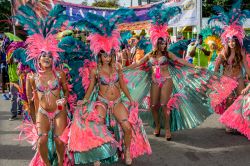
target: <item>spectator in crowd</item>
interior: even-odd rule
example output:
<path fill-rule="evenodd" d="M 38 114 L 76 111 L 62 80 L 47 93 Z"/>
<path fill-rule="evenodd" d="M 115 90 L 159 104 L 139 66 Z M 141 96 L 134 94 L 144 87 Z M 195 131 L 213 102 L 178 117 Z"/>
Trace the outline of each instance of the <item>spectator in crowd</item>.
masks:
<path fill-rule="evenodd" d="M 18 113 L 21 113 L 21 108 L 19 103 L 18 105 L 18 82 L 19 78 L 17 72 L 17 68 L 18 64 L 15 61 L 13 57 L 8 57 L 7 60 L 8 68 L 8 72 L 10 84 L 11 100 L 11 110 L 10 108 L 11 114 L 11 118 L 10 116 L 9 120 L 12 121 L 18 118 L 17 117 Z M 19 107 L 18 111 L 17 112 L 17 107 Z"/>
<path fill-rule="evenodd" d="M 210 54 L 210 51 L 207 51 L 204 46 L 203 43 L 203 39 L 202 35 L 199 35 L 197 41 L 196 40 L 195 44 L 190 44 L 188 47 L 187 52 L 187 56 L 193 57 L 193 64 L 196 66 L 205 67 L 205 69 L 208 65 L 208 58 Z"/>
<path fill-rule="evenodd" d="M 196 39 L 195 41 L 195 39 L 191 39 L 191 41 L 189 45 L 188 44 L 187 54 L 186 52 L 185 60 L 192 64 L 193 62 L 193 57 L 190 56 L 191 47 L 192 48 L 193 48 L 195 44 Z"/>
<path fill-rule="evenodd" d="M 5 93 L 5 91 L 8 87 L 7 83 L 9 82 L 8 70 L 6 60 L 6 48 L 9 44 L 9 42 L 8 38 L 7 38 L 2 35 L 0 35 L 0 68 L 2 87 L 2 93 L 3 93 L 2 95 L 4 100 L 9 100 L 9 95 Z"/>
<path fill-rule="evenodd" d="M 130 65 L 131 63 L 130 56 L 130 52 L 129 52 L 130 50 L 128 45 L 124 44 L 122 44 L 121 47 L 121 51 L 118 53 L 117 58 L 117 62 L 121 63 L 123 67 L 126 66 Z"/>

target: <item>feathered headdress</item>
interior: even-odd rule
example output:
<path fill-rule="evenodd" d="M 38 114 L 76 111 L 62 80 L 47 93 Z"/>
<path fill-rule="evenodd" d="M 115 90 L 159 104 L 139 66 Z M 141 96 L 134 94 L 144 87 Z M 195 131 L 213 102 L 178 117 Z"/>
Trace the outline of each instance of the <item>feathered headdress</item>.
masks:
<path fill-rule="evenodd" d="M 223 46 L 222 45 L 221 39 L 220 38 L 218 34 L 217 36 L 216 27 L 213 28 L 207 27 L 203 29 L 202 29 L 200 33 L 202 36 L 205 44 L 209 46 L 214 43 L 215 43 L 218 48 L 218 50 L 221 50 Z"/>
<path fill-rule="evenodd" d="M 242 10 L 240 9 L 242 0 L 237 0 L 232 6 L 231 10 L 229 12 L 225 12 L 225 11 L 222 7 L 218 6 L 214 6 L 213 9 L 216 13 L 218 15 L 213 15 L 208 21 L 209 25 L 210 24 L 212 20 L 214 22 L 218 21 L 219 22 L 224 26 L 222 27 L 224 31 L 221 35 L 222 42 L 225 44 L 229 41 L 227 40 L 231 38 L 234 36 L 238 39 L 241 45 L 243 44 L 243 40 L 245 36 L 245 32 L 243 28 L 243 24 L 246 19 L 246 18 L 250 17 L 250 11 L 248 10 Z"/>
<path fill-rule="evenodd" d="M 157 5 L 149 11 L 148 15 L 152 20 L 151 26 L 149 30 L 151 42 L 152 42 L 153 46 L 156 46 L 157 42 L 157 41 L 161 36 L 165 41 L 169 36 L 169 35 L 167 31 L 168 27 L 168 23 L 170 20 L 172 18 L 178 14 L 182 13 L 181 12 L 181 8 L 179 7 L 170 7 L 164 8 L 161 3 L 160 5 Z"/>
<path fill-rule="evenodd" d="M 80 28 L 84 28 L 92 32 L 91 33 L 87 38 L 90 42 L 90 48 L 95 55 L 96 55 L 102 50 L 109 54 L 110 54 L 112 49 L 116 50 L 114 51 L 119 51 L 120 47 L 120 34 L 118 30 L 116 30 L 116 24 L 121 22 L 125 19 L 129 17 L 133 18 L 137 18 L 133 10 L 125 8 L 122 8 L 117 10 L 110 16 L 107 19 L 99 15 L 98 15 L 91 13 L 86 13 L 85 18 L 76 22 L 72 24 L 72 26 Z"/>
<path fill-rule="evenodd" d="M 27 47 L 27 60 L 32 60 L 32 59 L 36 60 L 40 56 L 42 52 L 51 52 L 54 59 L 54 60 L 58 60 L 59 57 L 58 52 L 62 52 L 63 50 L 57 47 L 58 43 L 58 42 L 55 35 L 57 34 L 63 24 L 67 19 L 67 16 L 62 13 L 66 9 L 61 5 L 57 5 L 51 10 L 46 18 L 39 17 L 34 10 L 30 6 L 26 5 L 23 5 L 25 6 L 21 6 L 18 10 L 18 15 L 14 16 L 24 28 L 27 32 L 29 36 L 28 37 L 26 41 Z"/>
<path fill-rule="evenodd" d="M 13 52 L 17 49 L 20 48 L 24 48 L 25 47 L 25 43 L 22 41 L 16 41 L 18 42 L 13 42 L 7 47 L 6 52 L 6 56 L 7 54 L 6 59 L 8 60 L 13 56 Z"/>
<path fill-rule="evenodd" d="M 121 44 L 128 45 L 129 43 L 130 38 L 132 37 L 132 33 L 129 31 L 123 31 L 125 32 L 121 32 L 120 35 L 121 36 L 120 40 Z"/>
<path fill-rule="evenodd" d="M 191 41 L 189 40 L 180 40 L 174 43 L 169 46 L 168 51 L 171 52 L 177 56 L 177 57 L 182 58 L 183 58 L 183 52 L 186 51 L 187 51 L 188 45 L 189 45 Z"/>
<path fill-rule="evenodd" d="M 64 66 L 65 73 L 67 73 L 67 77 L 69 82 L 68 87 L 70 93 L 68 98 L 68 102 L 70 107 L 70 112 L 74 112 L 74 107 L 77 101 L 78 100 L 82 99 L 84 97 L 85 91 L 83 90 L 84 86 L 83 85 L 82 82 L 84 82 L 86 86 L 86 82 L 83 81 L 86 79 L 82 79 L 89 76 L 87 72 L 82 74 L 86 77 L 82 77 L 81 72 L 77 72 L 86 64 L 84 64 L 85 60 L 91 60 L 91 52 L 89 48 L 89 45 L 87 45 L 83 42 L 82 41 L 72 37 L 73 36 L 67 36 L 63 38 L 62 39 L 59 44 L 59 48 L 63 49 L 65 51 L 59 53 L 61 63 L 64 63 L 65 68 Z"/>

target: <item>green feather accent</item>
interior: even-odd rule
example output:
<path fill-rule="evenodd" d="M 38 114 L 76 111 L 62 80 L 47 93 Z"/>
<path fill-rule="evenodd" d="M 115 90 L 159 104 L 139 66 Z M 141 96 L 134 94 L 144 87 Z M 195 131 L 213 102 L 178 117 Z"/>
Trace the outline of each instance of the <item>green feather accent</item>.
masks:
<path fill-rule="evenodd" d="M 207 28 L 202 29 L 200 33 L 203 37 L 203 41 L 204 40 L 208 37 L 213 35 L 213 32 L 211 28 L 209 27 L 205 27 Z"/>
<path fill-rule="evenodd" d="M 21 14 L 25 15 L 25 16 L 30 18 L 31 19 L 35 22 L 39 20 L 39 19 L 36 14 L 30 6 L 26 5 L 24 6 L 20 6 L 18 9 L 18 15 L 20 13 Z"/>
<path fill-rule="evenodd" d="M 182 58 L 183 58 L 183 55 L 179 53 L 181 52 L 184 51 L 186 51 L 190 42 L 189 40 L 181 40 L 177 42 L 170 45 L 168 49 L 169 52 L 171 52 L 177 56 L 177 57 Z"/>
<path fill-rule="evenodd" d="M 115 29 L 117 24 L 123 22 L 124 22 L 124 20 L 129 18 L 133 20 L 131 21 L 137 21 L 138 19 L 138 18 L 135 13 L 133 9 L 125 8 L 121 8 L 117 10 L 116 10 L 112 15 L 108 17 L 109 23 L 109 27 L 106 29 L 108 29 L 107 34 L 110 35 L 114 29 Z"/>
<path fill-rule="evenodd" d="M 47 34 L 49 33 L 54 34 L 58 33 L 58 31 L 59 29 L 68 18 L 67 16 L 63 14 L 63 13 L 65 9 L 66 8 L 61 5 L 56 5 L 49 13 L 47 19 L 46 17 L 45 24 L 46 28 L 45 33 Z"/>
<path fill-rule="evenodd" d="M 107 33 L 107 28 L 109 25 L 109 21 L 107 20 L 103 17 L 102 16 L 91 13 L 87 13 L 85 18 L 90 22 L 93 24 L 91 25 L 93 25 L 105 34 Z"/>
<path fill-rule="evenodd" d="M 208 24 L 210 24 L 213 20 L 214 22 L 217 21 L 223 23 L 225 25 L 229 25 L 235 22 L 239 25 L 243 25 L 243 24 L 246 19 L 246 18 L 250 17 L 250 11 L 248 10 L 241 10 L 241 4 L 242 0 L 237 0 L 239 1 L 235 1 L 235 2 L 232 6 L 232 7 L 229 12 L 225 12 L 224 8 L 223 8 L 220 6 L 214 6 L 213 9 L 216 14 L 217 15 L 212 15 L 210 19 L 208 20 Z"/>
<path fill-rule="evenodd" d="M 32 60 L 28 61 L 26 61 L 26 57 L 28 56 L 25 49 L 23 48 L 19 48 L 17 49 L 13 52 L 12 56 L 19 61 L 24 65 L 29 66 L 29 68 L 33 70 L 34 72 L 35 70 L 34 64 Z"/>
<path fill-rule="evenodd" d="M 48 15 L 48 17 L 44 19 L 42 18 L 38 18 L 35 11 L 29 6 L 28 5 L 24 5 L 20 7 L 18 13 L 19 13 L 15 18 L 19 21 L 21 25 L 27 27 L 27 31 L 29 35 L 32 35 L 36 33 L 41 34 L 45 37 L 49 34 L 54 34 L 58 33 L 59 28 L 61 27 L 64 22 L 68 19 L 66 15 L 62 14 L 65 9 L 66 8 L 61 5 L 57 5 L 52 9 Z"/>
<path fill-rule="evenodd" d="M 76 22 L 71 24 L 74 28 L 75 27 L 82 29 L 86 29 L 92 32 L 93 33 L 97 33 L 101 35 L 105 35 L 106 34 L 93 24 L 85 19 L 81 19 L 83 20 L 80 20 Z"/>
<path fill-rule="evenodd" d="M 181 13 L 181 8 L 176 6 L 174 7 L 168 7 L 166 8 L 161 5 L 163 4 L 158 4 L 160 5 L 157 5 L 148 12 L 148 16 L 152 19 L 152 23 L 155 24 L 157 24 L 162 25 L 166 23 L 167 24 L 170 20 L 172 18 L 177 15 Z"/>

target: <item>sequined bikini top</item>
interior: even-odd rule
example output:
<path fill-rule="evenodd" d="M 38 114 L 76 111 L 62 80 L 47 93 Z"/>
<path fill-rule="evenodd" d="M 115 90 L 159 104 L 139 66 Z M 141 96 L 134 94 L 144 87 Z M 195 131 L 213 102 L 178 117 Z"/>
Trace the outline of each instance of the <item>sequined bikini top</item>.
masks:
<path fill-rule="evenodd" d="M 99 75 L 99 81 L 101 85 L 109 85 L 117 83 L 119 80 L 119 76 L 117 72 L 113 74 L 111 78 L 107 77 L 108 76 L 103 76 Z"/>
<path fill-rule="evenodd" d="M 168 61 L 166 56 L 162 56 L 159 58 L 155 58 L 151 57 L 149 60 L 150 65 L 153 66 L 157 66 L 155 65 L 160 66 L 165 65 L 169 62 Z"/>
<path fill-rule="evenodd" d="M 56 90 L 60 88 L 59 83 L 59 73 L 55 73 L 54 76 L 55 76 L 55 80 L 51 81 L 49 79 L 48 84 L 49 85 L 45 86 L 43 85 L 39 79 L 38 75 L 37 74 L 35 78 L 36 86 L 37 91 L 38 91 L 42 93 L 45 93 L 50 92 Z"/>

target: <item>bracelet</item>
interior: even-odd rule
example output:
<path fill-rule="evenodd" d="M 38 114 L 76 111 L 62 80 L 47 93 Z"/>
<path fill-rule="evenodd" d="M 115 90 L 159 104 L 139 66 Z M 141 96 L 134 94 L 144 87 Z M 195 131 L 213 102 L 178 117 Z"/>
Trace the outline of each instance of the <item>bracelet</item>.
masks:
<path fill-rule="evenodd" d="M 88 101 L 85 97 L 83 100 L 83 102 L 84 104 L 89 103 L 89 99 Z"/>

